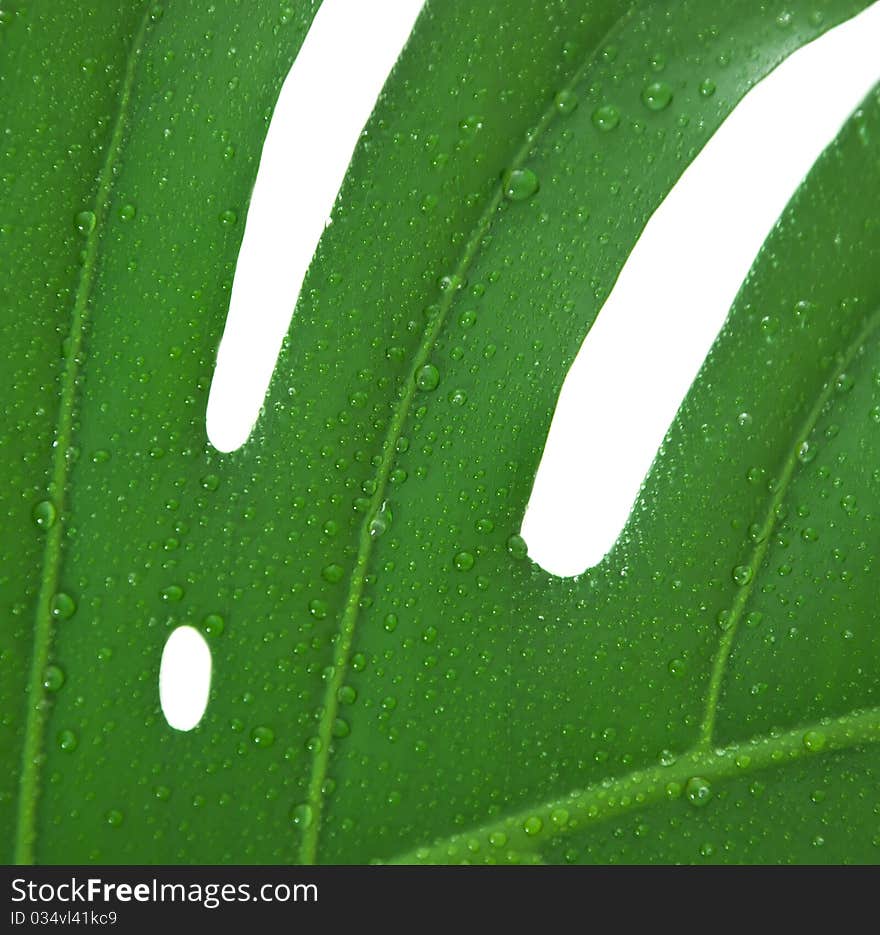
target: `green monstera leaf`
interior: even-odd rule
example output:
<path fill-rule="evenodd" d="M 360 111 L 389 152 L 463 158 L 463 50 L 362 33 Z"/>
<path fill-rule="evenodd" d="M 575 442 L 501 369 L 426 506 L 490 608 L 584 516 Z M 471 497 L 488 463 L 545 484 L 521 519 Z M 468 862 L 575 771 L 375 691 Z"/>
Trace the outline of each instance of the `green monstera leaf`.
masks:
<path fill-rule="evenodd" d="M 870 96 L 816 166 L 769 239 L 664 443 L 622 536 L 603 562 L 571 580 L 553 577 L 530 561 L 518 532 L 561 383 L 639 234 L 671 186 L 743 94 L 789 53 L 868 5 L 854 0 L 616 2 L 429 0 L 366 128 L 305 284 L 259 423 L 242 449 L 223 456 L 205 438 L 205 405 L 259 150 L 279 87 L 315 13 L 312 2 L 84 2 L 76 5 L 12 3 L 1 19 L 3 127 L 0 256 L 5 384 L 2 453 L 2 818 L 7 858 L 25 862 L 710 861 L 876 861 L 880 829 L 880 629 L 877 625 L 880 246 L 880 96 Z M 213 679 L 206 715 L 191 733 L 172 730 L 158 705 L 158 664 L 168 636 L 183 623 L 203 629 L 212 651 Z"/>

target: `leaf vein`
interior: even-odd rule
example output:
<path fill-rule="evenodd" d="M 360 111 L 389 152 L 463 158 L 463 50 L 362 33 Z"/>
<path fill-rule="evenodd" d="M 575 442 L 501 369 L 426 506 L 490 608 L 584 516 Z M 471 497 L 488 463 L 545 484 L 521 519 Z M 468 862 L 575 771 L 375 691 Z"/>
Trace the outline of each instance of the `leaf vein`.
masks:
<path fill-rule="evenodd" d="M 808 413 L 785 460 L 781 474 L 768 504 L 767 512 L 758 534 L 758 539 L 747 567 L 749 576 L 747 581 L 739 590 L 732 605 L 728 624 L 720 639 L 713 662 L 698 745 L 708 747 L 712 741 L 727 662 L 732 652 L 742 616 L 752 594 L 757 577 L 769 550 L 772 535 L 777 522 L 779 509 L 787 493 L 800 461 L 798 456 L 801 445 L 806 442 L 827 403 L 831 398 L 837 378 L 843 373 L 880 323 L 880 310 L 871 315 L 844 352 Z"/>
<path fill-rule="evenodd" d="M 126 122 L 139 59 L 150 18 L 150 9 L 148 5 L 130 46 L 119 94 L 117 113 L 98 180 L 94 203 L 95 224 L 87 236 L 83 262 L 75 295 L 66 355 L 62 375 L 57 431 L 54 443 L 49 493 L 57 512 L 57 520 L 47 532 L 42 575 L 35 611 L 33 656 L 27 689 L 26 714 L 13 860 L 20 865 L 34 863 L 36 836 L 36 809 L 40 786 L 40 775 L 47 708 L 44 700 L 43 677 L 52 650 L 52 600 L 58 588 L 65 521 L 64 508 L 70 462 L 68 452 L 73 432 L 78 378 L 81 367 L 85 332 L 88 322 L 89 303 L 94 285 L 101 236 L 117 160 L 125 134 Z"/>
<path fill-rule="evenodd" d="M 454 284 L 443 293 L 438 311 L 425 330 L 389 425 L 376 475 L 376 489 L 371 499 L 360 534 L 358 551 L 349 586 L 349 595 L 342 616 L 318 727 L 318 735 L 306 800 L 312 816 L 302 835 L 299 856 L 299 863 L 313 863 L 316 858 L 323 808 L 323 788 L 329 763 L 332 741 L 332 730 L 338 709 L 337 694 L 346 675 L 374 538 L 370 535 L 370 521 L 383 505 L 398 442 L 416 393 L 416 373 L 428 360 L 454 300 Z M 503 200 L 503 182 L 499 180 L 467 243 L 453 274 L 453 281 L 460 281 L 480 251 L 484 239 Z M 551 102 L 544 111 L 534 129 L 514 155 L 507 168 L 516 169 L 524 163 L 538 140 L 558 115 L 557 107 Z M 598 50 L 635 12 L 631 6 L 600 39 L 586 50 L 582 63 L 575 70 L 564 88 L 569 91 L 577 85 Z"/>

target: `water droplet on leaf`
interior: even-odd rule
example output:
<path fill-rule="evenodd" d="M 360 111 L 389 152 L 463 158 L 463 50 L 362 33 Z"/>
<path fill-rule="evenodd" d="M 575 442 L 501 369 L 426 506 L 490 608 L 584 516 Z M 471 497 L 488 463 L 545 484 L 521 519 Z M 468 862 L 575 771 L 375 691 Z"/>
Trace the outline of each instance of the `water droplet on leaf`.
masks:
<path fill-rule="evenodd" d="M 57 512 L 53 503 L 48 500 L 43 500 L 34 505 L 32 512 L 32 517 L 35 524 L 42 529 L 50 529 L 54 524 L 57 517 Z"/>
<path fill-rule="evenodd" d="M 527 168 L 516 168 L 505 173 L 503 181 L 504 194 L 510 201 L 523 201 L 533 196 L 539 190 L 539 181 L 537 175 L 531 170 Z"/>
<path fill-rule="evenodd" d="M 76 610 L 76 604 L 71 596 L 63 592 L 58 592 L 53 597 L 50 606 L 50 610 L 53 618 L 63 620 L 71 619 Z"/>
<path fill-rule="evenodd" d="M 433 391 L 438 386 L 440 377 L 438 368 L 432 364 L 425 364 L 417 371 L 415 379 L 416 385 L 419 389 L 425 392 Z"/>
<path fill-rule="evenodd" d="M 710 783 L 705 779 L 701 777 L 693 777 L 686 783 L 684 791 L 687 800 L 693 807 L 703 807 L 708 804 L 712 796 L 712 791 Z"/>
<path fill-rule="evenodd" d="M 596 109 L 592 115 L 592 123 L 598 129 L 604 132 L 610 131 L 616 128 L 620 122 L 620 114 L 617 108 L 612 105 L 605 105 Z"/>
<path fill-rule="evenodd" d="M 673 93 L 671 87 L 664 82 L 652 82 L 645 87 L 641 96 L 643 104 L 650 110 L 655 111 L 659 111 L 663 110 L 669 106 L 673 97 Z"/>

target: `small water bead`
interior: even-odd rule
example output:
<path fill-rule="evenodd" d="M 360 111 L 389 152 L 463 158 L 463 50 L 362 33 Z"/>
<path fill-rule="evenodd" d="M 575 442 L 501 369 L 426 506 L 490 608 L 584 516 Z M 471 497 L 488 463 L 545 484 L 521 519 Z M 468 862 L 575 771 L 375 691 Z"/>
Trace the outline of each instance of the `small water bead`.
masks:
<path fill-rule="evenodd" d="M 114 828 L 122 825 L 124 818 L 123 813 L 116 809 L 111 809 L 106 813 L 105 818 L 107 824 Z"/>
<path fill-rule="evenodd" d="M 505 197 L 514 202 L 527 200 L 539 191 L 539 181 L 537 175 L 531 170 L 527 168 L 519 168 L 510 170 L 503 175 L 503 189 Z"/>
<path fill-rule="evenodd" d="M 424 364 L 416 373 L 415 380 L 417 388 L 424 392 L 430 392 L 436 389 L 440 380 L 440 376 L 438 368 L 432 364 Z"/>
<path fill-rule="evenodd" d="M 222 226 L 227 227 L 233 227 L 237 222 L 237 214 L 234 210 L 228 209 L 223 211 L 219 215 L 219 220 Z"/>
<path fill-rule="evenodd" d="M 171 790 L 168 786 L 162 785 L 158 785 L 154 788 L 153 793 L 155 798 L 160 801 L 169 801 L 171 794 Z"/>
<path fill-rule="evenodd" d="M 554 99 L 554 104 L 557 110 L 560 114 L 567 115 L 571 113 L 577 108 L 579 101 L 577 94 L 569 89 L 563 89 L 557 93 Z"/>
<path fill-rule="evenodd" d="M 699 92 L 705 99 L 713 96 L 717 89 L 716 83 L 711 78 L 706 78 L 699 84 Z"/>
<path fill-rule="evenodd" d="M 275 741 L 275 736 L 274 732 L 271 728 L 264 726 L 258 726 L 253 729 L 251 733 L 251 739 L 255 746 L 265 748 L 272 746 Z"/>
<path fill-rule="evenodd" d="M 357 691 L 352 686 L 344 685 L 337 690 L 337 699 L 340 704 L 349 705 L 353 704 L 357 698 Z"/>
<path fill-rule="evenodd" d="M 448 398 L 450 403 L 455 406 L 463 406 L 467 401 L 467 395 L 464 390 L 456 389 L 451 392 Z"/>
<path fill-rule="evenodd" d="M 467 285 L 467 280 L 458 274 L 448 274 L 440 277 L 437 281 L 439 288 L 444 292 L 453 292 L 463 288 Z M 430 321 L 435 314 L 439 314 L 440 308 L 439 304 L 425 309 L 426 316 Z"/>
<path fill-rule="evenodd" d="M 811 730 L 805 733 L 802 739 L 803 744 L 806 750 L 810 752 L 818 752 L 824 749 L 827 742 L 827 738 L 821 731 Z"/>
<path fill-rule="evenodd" d="M 476 323 L 477 317 L 477 313 L 473 310 L 465 310 L 459 315 L 458 322 L 459 326 L 464 329 L 469 329 Z"/>
<path fill-rule="evenodd" d="M 811 445 L 810 442 L 805 440 L 799 447 L 797 455 L 799 461 L 804 464 L 810 463 L 816 457 L 816 449 L 815 445 Z"/>
<path fill-rule="evenodd" d="M 130 203 L 126 203 L 121 206 L 118 213 L 120 220 L 127 221 L 133 220 L 136 215 L 136 206 Z"/>
<path fill-rule="evenodd" d="M 751 567 L 744 565 L 737 565 L 732 572 L 732 577 L 735 583 L 740 586 L 746 586 L 752 579 L 753 573 Z"/>
<path fill-rule="evenodd" d="M 387 633 L 394 632 L 398 625 L 398 618 L 396 614 L 392 613 L 388 613 L 385 617 L 383 623 L 383 627 Z"/>
<path fill-rule="evenodd" d="M 569 822 L 570 814 L 567 809 L 561 807 L 553 809 L 550 815 L 551 823 L 558 828 L 564 827 Z"/>
<path fill-rule="evenodd" d="M 160 593 L 162 599 L 167 602 L 172 603 L 177 603 L 181 601 L 184 595 L 183 588 L 178 585 L 171 585 L 164 588 Z"/>
<path fill-rule="evenodd" d="M 222 635 L 225 628 L 225 622 L 221 615 L 211 613 L 205 616 L 202 623 L 205 633 L 210 636 L 214 637 Z"/>
<path fill-rule="evenodd" d="M 203 489 L 213 492 L 218 488 L 221 479 L 215 474 L 208 474 L 201 478 L 200 483 Z"/>
<path fill-rule="evenodd" d="M 93 231 L 96 225 L 96 217 L 93 211 L 85 210 L 77 213 L 74 218 L 74 225 L 77 231 L 82 234 L 87 235 Z"/>
<path fill-rule="evenodd" d="M 53 597 L 50 604 L 50 611 L 53 618 L 60 620 L 65 620 L 69 619 L 74 615 L 77 606 L 73 598 L 69 595 L 63 592 L 58 592 Z"/>
<path fill-rule="evenodd" d="M 321 574 L 323 579 L 329 583 L 336 583 L 340 581 L 344 573 L 342 566 L 336 563 L 331 563 L 323 568 Z"/>
<path fill-rule="evenodd" d="M 488 836 L 488 840 L 490 845 L 495 848 L 501 848 L 505 847 L 508 841 L 507 835 L 501 831 L 493 831 Z"/>
<path fill-rule="evenodd" d="M 474 557 L 471 553 L 464 551 L 458 553 L 454 556 L 453 563 L 455 568 L 460 571 L 467 571 L 473 568 L 475 561 Z"/>
<path fill-rule="evenodd" d="M 72 731 L 68 729 L 64 729 L 59 732 L 57 736 L 57 740 L 59 748 L 62 752 L 70 753 L 76 750 L 78 746 L 78 739 L 76 734 Z"/>
<path fill-rule="evenodd" d="M 591 119 L 594 126 L 601 131 L 606 132 L 613 130 L 620 124 L 620 113 L 617 108 L 612 105 L 603 105 L 595 110 L 592 115 Z"/>
<path fill-rule="evenodd" d="M 370 522 L 369 529 L 369 533 L 372 538 L 379 538 L 387 531 L 393 519 L 393 515 L 386 502 L 383 502 L 382 506 Z"/>
<path fill-rule="evenodd" d="M 649 110 L 657 112 L 666 109 L 670 104 L 673 98 L 673 92 L 671 87 L 664 82 L 652 82 L 645 87 L 642 93 L 641 98 L 643 103 Z"/>
<path fill-rule="evenodd" d="M 49 529 L 55 524 L 57 517 L 57 512 L 53 503 L 49 500 L 42 500 L 34 505 L 32 512 L 32 517 L 36 526 L 42 529 Z"/>
<path fill-rule="evenodd" d="M 523 537 L 518 534 L 513 534 L 508 538 L 506 546 L 508 552 L 514 559 L 521 560 L 526 558 L 528 550 L 527 545 Z"/>
<path fill-rule="evenodd" d="M 335 738 L 341 739 L 347 737 L 351 732 L 350 726 L 346 720 L 342 718 L 335 718 L 332 729 L 332 733 Z"/>
<path fill-rule="evenodd" d="M 315 619 L 325 619 L 328 612 L 328 606 L 326 602 L 320 599 L 312 599 L 308 605 L 309 612 Z"/>
<path fill-rule="evenodd" d="M 530 816 L 523 822 L 523 831 L 528 835 L 533 836 L 539 834 L 543 828 L 543 820 L 538 816 Z"/>
<path fill-rule="evenodd" d="M 706 806 L 712 797 L 712 791 L 710 783 L 705 779 L 701 777 L 693 777 L 687 781 L 684 790 L 685 797 L 692 806 L 699 808 Z"/>
<path fill-rule="evenodd" d="M 53 693 L 59 691 L 64 684 L 65 680 L 65 675 L 62 669 L 55 665 L 48 665 L 44 672 L 42 683 L 45 690 Z"/>
<path fill-rule="evenodd" d="M 839 374 L 835 382 L 835 389 L 841 393 L 847 393 L 851 391 L 855 383 L 854 378 L 846 372 Z"/>
<path fill-rule="evenodd" d="M 313 821 L 314 815 L 313 809 L 311 805 L 307 803 L 300 803 L 293 807 L 291 811 L 291 821 L 297 827 L 303 829 L 310 827 Z"/>

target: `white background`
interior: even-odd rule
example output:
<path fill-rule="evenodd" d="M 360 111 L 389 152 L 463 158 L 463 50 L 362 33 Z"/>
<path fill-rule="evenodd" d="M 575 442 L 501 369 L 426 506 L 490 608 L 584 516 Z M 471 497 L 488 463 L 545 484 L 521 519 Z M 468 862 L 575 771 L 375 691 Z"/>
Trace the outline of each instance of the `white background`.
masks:
<path fill-rule="evenodd" d="M 859 101 L 880 77 L 880 3 L 794 55 L 742 102 L 652 218 L 573 366 L 561 395 L 523 528 L 531 557 L 549 571 L 565 575 L 577 574 L 600 560 L 619 534 L 655 453 L 764 239 L 801 179 Z M 207 420 L 209 439 L 221 450 L 233 450 L 245 440 L 257 415 L 308 264 L 327 219 L 358 136 L 423 3 L 417 0 L 324 0 L 302 49 L 284 85 L 265 144 L 234 283 L 228 321 L 211 390 Z M 194 726 L 207 698 L 207 675 L 199 699 L 193 698 L 194 666 L 210 667 L 210 658 L 188 637 L 163 657 L 162 696 L 164 710 L 174 726 Z M 185 656 L 190 662 L 173 678 L 170 667 Z M 616 387 L 614 395 L 602 391 L 610 382 Z M 309 186 L 292 184 L 306 177 Z"/>

